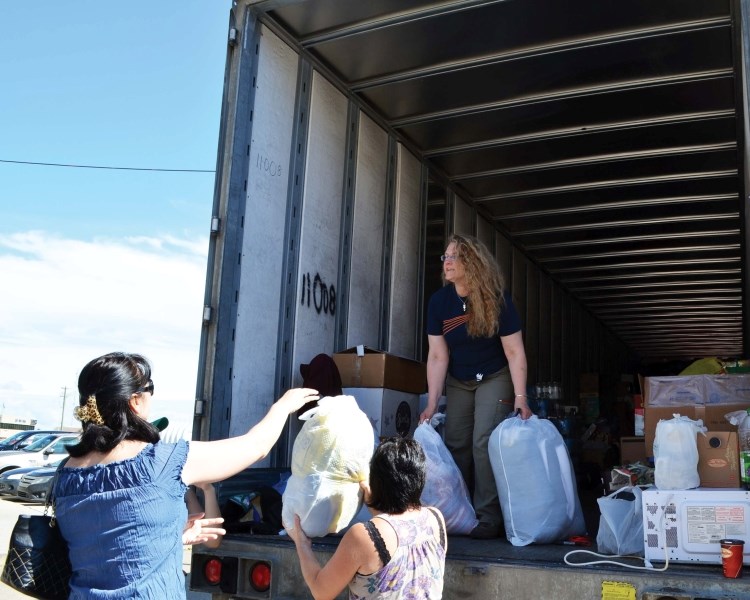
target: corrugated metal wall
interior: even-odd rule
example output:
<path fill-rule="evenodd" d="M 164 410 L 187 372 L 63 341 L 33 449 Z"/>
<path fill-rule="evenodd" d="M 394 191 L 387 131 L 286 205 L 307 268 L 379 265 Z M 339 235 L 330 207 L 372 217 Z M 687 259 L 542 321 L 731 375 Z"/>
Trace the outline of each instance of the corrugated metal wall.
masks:
<path fill-rule="evenodd" d="M 412 358 L 425 359 L 424 311 L 429 295 L 440 286 L 441 263 L 446 237 L 454 231 L 478 236 L 495 252 L 523 320 L 529 367 L 529 382 L 559 380 L 574 405 L 579 373 L 596 370 L 615 380 L 625 367 L 626 348 L 471 204 L 429 169 L 429 164 L 404 146 L 328 76 L 314 67 L 271 31 L 249 17 L 243 37 L 245 50 L 236 56 L 237 91 L 251 85 L 254 93 L 243 103 L 227 98 L 234 113 L 224 141 L 228 166 L 223 178 L 236 184 L 221 191 L 220 216 L 232 238 L 217 236 L 213 303 L 220 308 L 204 353 L 214 353 L 206 362 L 215 368 L 204 394 L 209 398 L 210 428 L 203 435 L 214 438 L 240 433 L 259 420 L 281 390 L 303 383 L 298 368 L 319 353 L 331 353 L 360 343 Z"/>

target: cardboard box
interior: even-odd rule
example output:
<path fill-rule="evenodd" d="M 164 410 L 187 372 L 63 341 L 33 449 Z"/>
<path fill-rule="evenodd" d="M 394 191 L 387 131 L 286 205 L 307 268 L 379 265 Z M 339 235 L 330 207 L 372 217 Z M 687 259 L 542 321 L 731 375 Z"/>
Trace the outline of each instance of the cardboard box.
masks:
<path fill-rule="evenodd" d="M 707 375 L 648 377 L 643 379 L 644 411 L 644 432 L 647 456 L 653 456 L 653 444 L 656 426 L 659 420 L 672 418 L 675 413 L 696 420 L 700 418 L 709 431 L 735 432 L 737 428 L 726 421 L 725 414 L 750 407 L 750 375 L 744 374 L 734 375 Z"/>
<path fill-rule="evenodd" d="M 371 388 L 384 388 L 418 394 L 427 391 L 426 372 L 426 364 L 417 361 L 396 356 L 379 350 L 375 350 L 364 346 L 357 346 L 334 354 L 333 359 L 339 371 L 342 381 L 342 387 Z"/>
<path fill-rule="evenodd" d="M 710 405 L 721 404 L 733 404 L 744 403 L 750 406 L 750 374 L 725 374 L 721 375 L 705 375 L 648 377 L 643 380 L 645 406 L 680 406 L 698 404 Z"/>
<path fill-rule="evenodd" d="M 685 406 L 651 407 L 645 408 L 644 423 L 644 430 L 647 455 L 653 457 L 653 445 L 657 423 L 662 419 L 671 419 L 675 413 L 695 420 L 701 419 L 709 431 L 736 431 L 736 426 L 732 425 L 725 419 L 724 415 L 731 412 L 748 408 L 748 404 L 711 405 Z"/>
<path fill-rule="evenodd" d="M 343 394 L 353 396 L 359 407 L 369 418 L 374 430 L 376 438 L 383 438 L 397 436 L 407 437 L 413 434 L 418 424 L 419 414 L 419 395 L 385 388 L 363 388 L 342 388 Z"/>
<path fill-rule="evenodd" d="M 652 406 L 668 407 L 673 406 L 685 406 L 701 404 L 705 404 L 705 390 L 701 376 L 670 376 L 668 377 L 648 377 L 644 379 L 644 405 L 646 409 Z"/>
<path fill-rule="evenodd" d="M 621 465 L 631 464 L 637 462 L 647 463 L 647 457 L 645 439 L 643 436 L 624 436 L 620 438 L 620 445 Z"/>
<path fill-rule="evenodd" d="M 698 469 L 701 487 L 712 488 L 740 488 L 740 482 L 738 433 L 734 432 L 718 431 L 708 431 L 706 435 L 698 434 L 697 439 L 699 458 Z"/>

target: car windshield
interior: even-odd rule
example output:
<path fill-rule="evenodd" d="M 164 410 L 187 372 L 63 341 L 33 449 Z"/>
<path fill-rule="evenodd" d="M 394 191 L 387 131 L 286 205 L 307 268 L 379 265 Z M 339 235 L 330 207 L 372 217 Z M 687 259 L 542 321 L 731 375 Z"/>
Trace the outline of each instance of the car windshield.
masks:
<path fill-rule="evenodd" d="M 34 434 L 29 436 L 18 443 L 15 447 L 16 450 L 22 450 L 29 446 L 37 441 L 49 436 L 49 434 L 37 433 L 39 434 Z"/>
<path fill-rule="evenodd" d="M 16 442 L 20 439 L 22 439 L 30 435 L 28 431 L 20 431 L 0 441 L 0 445 L 5 445 L 12 444 Z"/>
<path fill-rule="evenodd" d="M 54 454 L 59 454 L 67 452 L 67 445 L 75 443 L 76 438 L 68 436 L 60 438 L 53 446 L 51 446 L 48 452 Z"/>
<path fill-rule="evenodd" d="M 23 449 L 24 452 L 37 452 L 42 450 L 53 441 L 58 437 L 54 435 L 45 435 L 45 436 L 31 444 Z"/>

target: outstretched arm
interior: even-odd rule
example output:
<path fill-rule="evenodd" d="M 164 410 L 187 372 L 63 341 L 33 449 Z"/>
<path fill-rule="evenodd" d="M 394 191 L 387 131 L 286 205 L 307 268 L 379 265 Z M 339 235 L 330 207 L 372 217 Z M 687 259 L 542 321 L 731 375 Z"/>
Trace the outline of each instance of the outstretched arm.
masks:
<path fill-rule="evenodd" d="M 295 412 L 307 402 L 319 400 L 318 391 L 308 388 L 295 388 L 286 392 L 278 401 L 273 404 L 264 418 L 244 435 L 210 442 L 191 442 L 187 459 L 182 472 L 182 481 L 189 485 L 196 482 L 215 482 L 228 478 L 266 456 L 278 439 L 290 413 Z"/>
<path fill-rule="evenodd" d="M 346 532 L 334 554 L 322 568 L 312 549 L 311 541 L 301 529 L 299 516 L 295 514 L 295 528 L 287 531 L 295 543 L 304 579 L 315 600 L 333 600 L 348 584 L 363 563 L 363 553 L 367 551 L 367 543 L 371 544 L 362 524 L 357 524 L 353 526 Z"/>

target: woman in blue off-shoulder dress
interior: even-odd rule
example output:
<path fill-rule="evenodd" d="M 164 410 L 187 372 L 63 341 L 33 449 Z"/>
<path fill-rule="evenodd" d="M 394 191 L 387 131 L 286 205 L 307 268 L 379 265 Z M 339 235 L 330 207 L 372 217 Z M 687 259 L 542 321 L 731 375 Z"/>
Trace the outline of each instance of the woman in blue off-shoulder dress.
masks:
<path fill-rule="evenodd" d="M 80 398 L 76 413 L 82 424 L 82 435 L 79 443 L 68 448 L 70 458 L 61 470 L 54 490 L 57 520 L 68 547 L 73 570 L 70 599 L 129 599 L 168 600 L 185 598 L 185 583 L 182 568 L 183 530 L 188 518 L 184 497 L 188 484 L 220 481 L 240 471 L 266 455 L 277 440 L 288 416 L 307 402 L 317 399 L 317 392 L 309 389 L 291 389 L 273 404 L 264 418 L 244 435 L 214 442 L 161 442 L 158 431 L 148 420 L 154 387 L 149 361 L 137 354 L 111 353 L 92 360 L 81 371 L 78 383 Z"/>

